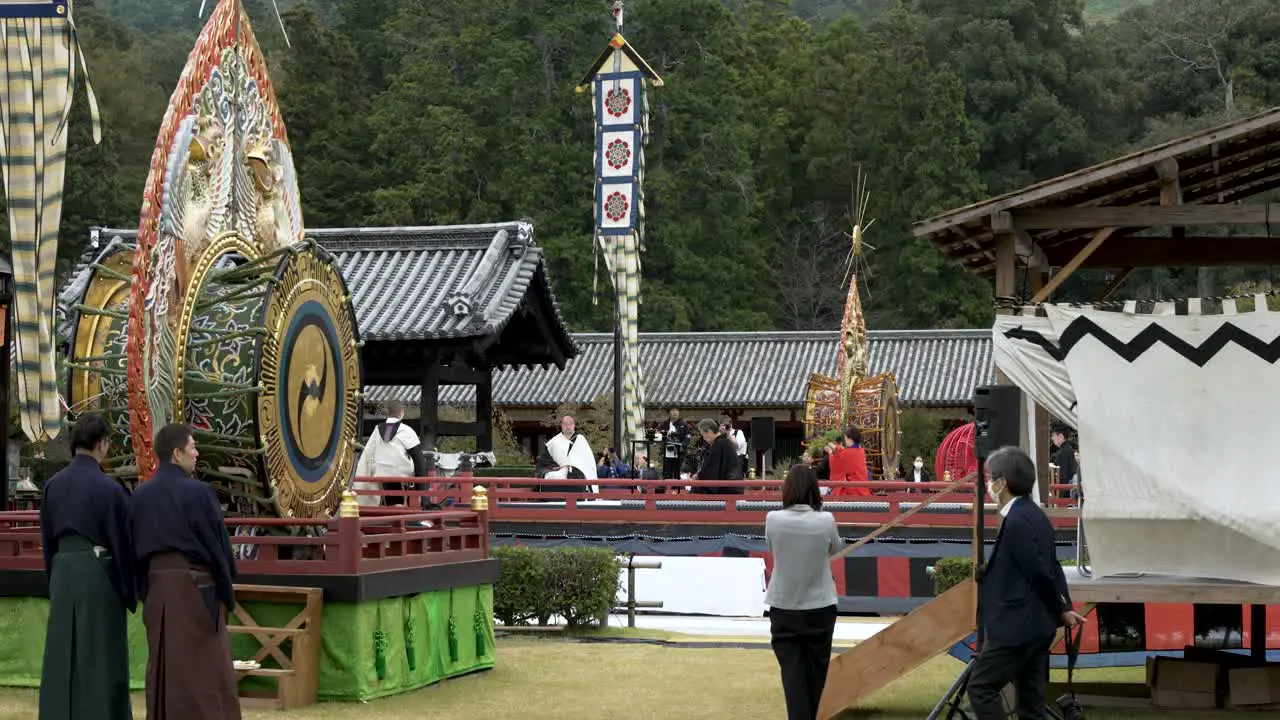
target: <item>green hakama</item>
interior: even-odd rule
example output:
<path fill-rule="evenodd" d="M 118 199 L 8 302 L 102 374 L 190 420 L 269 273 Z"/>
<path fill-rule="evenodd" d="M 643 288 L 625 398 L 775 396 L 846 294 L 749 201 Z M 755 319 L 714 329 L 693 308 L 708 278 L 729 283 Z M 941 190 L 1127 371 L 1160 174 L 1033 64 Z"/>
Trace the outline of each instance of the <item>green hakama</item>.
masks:
<path fill-rule="evenodd" d="M 125 609 L 111 580 L 112 560 L 108 554 L 95 555 L 93 542 L 74 535 L 59 540 L 50 580 L 50 607 L 39 701 L 39 720 L 131 720 L 127 627 Z"/>

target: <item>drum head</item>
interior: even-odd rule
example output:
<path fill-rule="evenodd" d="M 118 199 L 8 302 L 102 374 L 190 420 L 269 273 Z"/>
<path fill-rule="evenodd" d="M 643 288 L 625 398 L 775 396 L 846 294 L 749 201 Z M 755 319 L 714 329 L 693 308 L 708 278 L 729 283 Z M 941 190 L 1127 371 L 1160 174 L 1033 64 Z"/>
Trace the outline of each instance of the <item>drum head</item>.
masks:
<path fill-rule="evenodd" d="M 881 389 L 882 394 L 881 405 L 884 409 L 883 414 L 881 436 L 882 468 L 886 478 L 895 478 L 900 461 L 900 425 L 899 420 L 900 408 L 895 376 L 889 373 Z"/>
<path fill-rule="evenodd" d="M 355 447 L 361 412 L 361 377 L 357 347 L 359 337 L 345 283 L 328 253 L 309 242 L 284 257 L 275 275 L 277 281 L 265 304 L 262 324 L 266 331 L 260 356 L 259 381 L 265 390 L 257 396 L 257 420 L 264 448 L 266 469 L 279 515 L 286 517 L 327 517 L 335 510 L 355 464 Z"/>
<path fill-rule="evenodd" d="M 261 315 L 266 332 L 260 358 L 260 382 L 265 389 L 257 402 L 257 419 L 266 453 L 266 471 L 280 516 L 297 518 L 325 518 L 337 507 L 356 460 L 356 434 L 360 425 L 360 358 L 357 353 L 356 316 L 348 299 L 347 287 L 332 260 L 325 251 L 309 243 L 284 258 L 275 274 L 276 282 Z"/>
<path fill-rule="evenodd" d="M 89 279 L 77 304 L 84 307 L 72 314 L 71 348 L 67 371 L 67 402 L 71 420 L 85 412 L 98 412 L 104 415 L 114 430 L 112 455 L 104 464 L 104 468 L 131 484 L 137 477 L 130 432 L 126 379 L 127 335 L 124 318 L 129 310 L 131 285 L 128 279 L 135 254 L 131 246 L 121 245 L 105 252 L 88 268 Z"/>

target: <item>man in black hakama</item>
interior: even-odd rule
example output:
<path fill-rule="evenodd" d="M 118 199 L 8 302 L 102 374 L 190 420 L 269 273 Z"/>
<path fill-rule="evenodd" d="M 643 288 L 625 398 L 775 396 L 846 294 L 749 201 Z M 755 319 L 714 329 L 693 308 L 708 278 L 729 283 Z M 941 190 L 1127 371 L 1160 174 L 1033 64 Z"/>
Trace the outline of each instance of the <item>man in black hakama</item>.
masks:
<path fill-rule="evenodd" d="M 139 561 L 138 572 L 149 651 L 146 679 L 147 720 L 240 720 L 241 716 L 225 615 L 234 605 L 234 560 L 218 499 L 210 487 L 190 477 L 198 455 L 191 432 L 184 424 L 169 424 L 158 432 L 154 445 L 160 464 L 155 474 L 135 490 L 131 504 L 134 540 Z"/>
<path fill-rule="evenodd" d="M 126 611 L 136 611 L 134 552 L 130 535 L 128 494 L 122 485 L 102 472 L 100 464 L 109 454 L 111 429 L 100 415 L 83 414 L 71 431 L 71 444 L 75 454 L 69 465 L 45 482 L 40 510 L 43 552 L 50 593 L 50 604 L 39 700 L 39 720 L 129 720 L 131 715 Z"/>

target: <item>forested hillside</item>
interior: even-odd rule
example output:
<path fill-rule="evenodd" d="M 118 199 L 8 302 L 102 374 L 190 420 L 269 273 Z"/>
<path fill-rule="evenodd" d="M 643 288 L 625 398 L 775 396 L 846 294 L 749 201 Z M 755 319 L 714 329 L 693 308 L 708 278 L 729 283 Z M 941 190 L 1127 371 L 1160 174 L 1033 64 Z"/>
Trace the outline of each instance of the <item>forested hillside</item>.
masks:
<path fill-rule="evenodd" d="M 976 326 L 988 322 L 990 287 L 955 270 L 908 232 L 913 220 L 1105 159 L 1117 153 L 1280 103 L 1280 16 L 1271 0 L 1135 0 L 1105 22 L 1086 22 L 1082 0 L 797 0 L 796 6 L 771 0 L 629 0 L 626 34 L 668 83 L 653 93 L 652 142 L 647 153 L 643 328 L 650 331 L 835 328 L 838 319 L 852 184 L 861 171 L 869 180 L 872 226 L 862 280 L 869 324 L 877 328 Z M 552 259 L 556 293 L 574 330 L 599 330 L 610 326 L 609 303 L 591 304 L 591 112 L 588 100 L 573 87 L 612 33 L 609 0 L 278 0 L 291 46 L 287 47 L 270 0 L 245 0 L 272 68 L 299 168 L 309 227 L 477 222 L 531 217 Z M 62 258 L 79 255 L 88 224 L 136 225 L 142 187 L 164 106 L 200 25 L 197 0 L 79 0 L 77 12 L 92 81 L 103 105 L 104 144 L 91 146 L 83 96 L 71 138 Z M 1134 275 L 1122 293 L 1129 296 L 1194 294 L 1194 270 Z M 1210 279 L 1215 290 L 1272 279 L 1268 273 L 1221 270 Z M 1069 297 L 1106 281 L 1086 276 L 1063 289 Z M 1121 1 L 1095 0 L 1092 11 L 1116 13 Z"/>

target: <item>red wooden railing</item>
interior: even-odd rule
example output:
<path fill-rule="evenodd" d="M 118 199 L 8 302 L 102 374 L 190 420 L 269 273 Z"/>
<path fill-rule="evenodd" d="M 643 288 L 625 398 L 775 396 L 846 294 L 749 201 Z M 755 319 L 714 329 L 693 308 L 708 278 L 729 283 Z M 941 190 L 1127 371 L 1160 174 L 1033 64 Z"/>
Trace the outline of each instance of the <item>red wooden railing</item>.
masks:
<path fill-rule="evenodd" d="M 762 525 L 768 511 L 779 508 L 782 480 L 711 481 L 603 479 L 592 482 L 601 489 L 596 493 L 551 490 L 557 487 L 582 487 L 584 480 L 478 477 L 464 473 L 451 477 L 406 478 L 358 477 L 357 482 L 381 485 L 382 489 L 357 489 L 358 495 L 409 498 L 409 506 L 387 506 L 387 512 L 408 512 L 408 507 L 417 507 L 420 497 L 442 505 L 467 502 L 474 486 L 481 485 L 488 489 L 491 522 L 571 524 L 576 523 L 629 523 L 739 525 Z M 896 481 L 877 482 L 821 482 L 825 488 L 856 487 L 871 489 L 871 496 L 825 495 L 825 509 L 832 511 L 841 526 L 878 528 L 925 499 L 932 499 L 932 505 L 906 519 L 898 526 L 908 528 L 971 528 L 975 484 L 965 483 L 944 493 L 948 482 L 915 483 Z M 1064 497 L 1072 485 L 1050 485 L 1049 508 L 1068 508 L 1077 501 Z M 1051 513 L 1054 525 L 1062 529 L 1074 528 L 1076 520 L 1067 514 Z M 745 492 L 733 495 L 692 493 L 693 488 L 734 488 Z M 989 503 L 985 519 L 987 527 L 998 528 L 999 518 Z M 388 483 L 418 483 L 418 490 L 386 489 Z"/>
<path fill-rule="evenodd" d="M 311 520 L 268 518 L 227 518 L 232 546 L 251 546 L 252 559 L 237 560 L 240 575 L 269 574 L 350 575 L 487 559 L 488 555 L 488 512 L 465 509 L 429 512 L 388 511 L 381 508 L 362 508 L 361 516 Z M 43 570 L 38 511 L 0 512 L 0 569 Z M 325 533 L 312 536 L 236 535 L 238 528 L 311 528 L 323 528 Z"/>

